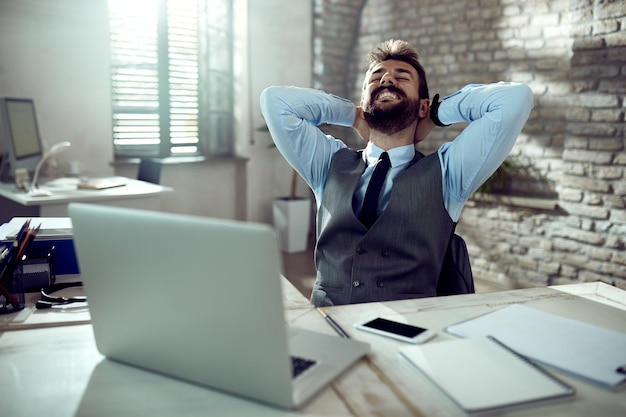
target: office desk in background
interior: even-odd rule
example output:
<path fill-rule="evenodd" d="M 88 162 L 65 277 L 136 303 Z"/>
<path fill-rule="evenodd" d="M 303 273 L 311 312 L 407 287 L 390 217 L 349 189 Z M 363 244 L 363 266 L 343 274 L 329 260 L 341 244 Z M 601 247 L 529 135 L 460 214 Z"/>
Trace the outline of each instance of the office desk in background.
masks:
<path fill-rule="evenodd" d="M 24 192 L 15 190 L 14 184 L 6 183 L 0 183 L 0 223 L 8 222 L 12 217 L 67 217 L 67 207 L 70 202 L 78 202 L 100 204 L 112 206 L 153 210 L 160 210 L 160 197 L 163 192 L 172 191 L 172 188 L 124 177 L 110 177 L 122 179 L 126 185 L 100 190 L 93 190 L 77 189 L 78 179 L 74 178 L 63 178 L 51 181 L 40 188 L 52 191 L 52 196 L 38 197 L 33 197 Z"/>
<path fill-rule="evenodd" d="M 454 337 L 442 332 L 447 326 L 514 303 L 521 303 L 545 311 L 580 320 L 626 333 L 626 292 L 599 282 L 490 293 L 331 307 L 323 309 L 354 338 L 372 343 L 372 352 L 337 380 L 332 387 L 323 391 L 301 410 L 290 412 L 266 406 L 106 360 L 96 350 L 90 325 L 68 318 L 68 313 L 58 313 L 67 325 L 56 325 L 47 320 L 24 320 L 34 327 L 30 330 L 10 330 L 6 325 L 0 329 L 0 377 L 1 414 L 15 416 L 46 415 L 65 416 L 98 415 L 171 416 L 276 416 L 299 415 L 334 416 L 462 416 L 466 415 L 447 397 L 398 354 L 397 349 L 404 343 L 355 330 L 352 323 L 377 315 L 403 320 L 439 331 L 438 337 L 427 343 L 434 343 Z M 576 388 L 577 396 L 563 401 L 542 403 L 489 415 L 537 416 L 626 416 L 626 394 L 623 388 L 613 391 L 558 372 L 550 370 Z M 285 318 L 288 324 L 330 334 L 336 334 L 324 319 L 290 283 L 283 279 L 283 295 L 286 300 Z M 74 318 L 84 320 L 87 314 L 83 308 Z M 155 310 L 155 314 L 167 314 L 166 310 Z"/>

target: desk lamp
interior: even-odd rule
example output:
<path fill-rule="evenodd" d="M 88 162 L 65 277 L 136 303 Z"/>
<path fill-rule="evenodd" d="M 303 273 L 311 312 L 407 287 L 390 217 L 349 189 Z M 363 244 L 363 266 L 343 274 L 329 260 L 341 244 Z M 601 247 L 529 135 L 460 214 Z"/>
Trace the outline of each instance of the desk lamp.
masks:
<path fill-rule="evenodd" d="M 46 153 L 44 155 L 41 160 L 36 167 L 29 191 L 29 195 L 35 197 L 41 197 L 50 196 L 52 192 L 45 190 L 40 190 L 38 187 L 38 183 L 40 170 L 43 165 L 51 156 L 59 153 L 65 150 L 71 146 L 71 143 L 68 141 L 63 141 L 52 146 L 50 150 Z"/>

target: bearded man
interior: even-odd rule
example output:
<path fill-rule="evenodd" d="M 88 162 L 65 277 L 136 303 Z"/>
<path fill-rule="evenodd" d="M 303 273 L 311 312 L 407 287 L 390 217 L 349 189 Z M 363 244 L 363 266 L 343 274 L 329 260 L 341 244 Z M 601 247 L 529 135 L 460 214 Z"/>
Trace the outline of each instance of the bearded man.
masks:
<path fill-rule="evenodd" d="M 293 87 L 269 87 L 261 94 L 261 108 L 274 142 L 281 153 L 312 189 L 316 199 L 317 213 L 315 259 L 317 276 L 310 301 L 316 306 L 322 306 L 436 296 L 438 282 L 451 236 L 464 204 L 498 167 L 510 152 L 533 107 L 533 95 L 526 85 L 517 83 L 471 84 L 439 101 L 437 96 L 430 102 L 425 70 L 415 49 L 403 40 L 388 40 L 369 53 L 370 66 L 366 72 L 360 105 L 356 106 L 348 100 L 317 90 Z M 455 139 L 442 145 L 436 152 L 426 156 L 416 150 L 415 145 L 426 137 L 435 126 L 441 127 L 460 122 L 468 124 Z M 363 150 L 351 150 L 344 142 L 322 132 L 318 126 L 324 123 L 352 127 L 368 142 Z"/>

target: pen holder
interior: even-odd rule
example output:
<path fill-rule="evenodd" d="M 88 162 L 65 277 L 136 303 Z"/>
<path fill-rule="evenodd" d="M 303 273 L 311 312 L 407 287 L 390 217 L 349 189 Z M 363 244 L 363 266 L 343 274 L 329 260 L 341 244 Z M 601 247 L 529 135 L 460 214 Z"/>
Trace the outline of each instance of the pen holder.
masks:
<path fill-rule="evenodd" d="M 2 275 L 0 278 L 0 314 L 7 314 L 16 312 L 23 309 L 25 306 L 25 298 L 23 284 L 23 266 L 21 262 L 13 264 L 6 264 L 2 265 Z"/>
<path fill-rule="evenodd" d="M 21 262 L 22 268 L 22 280 L 24 292 L 38 292 L 43 288 L 47 287 L 55 283 L 54 262 L 55 245 L 49 247 L 31 248 L 27 250 Z"/>
<path fill-rule="evenodd" d="M 25 306 L 25 292 L 39 291 L 43 288 L 50 286 L 55 282 L 54 268 L 53 267 L 55 246 L 44 248 L 32 248 L 26 251 L 19 261 L 0 265 L 0 270 L 2 274 L 0 277 L 0 314 L 7 314 L 22 310 Z"/>

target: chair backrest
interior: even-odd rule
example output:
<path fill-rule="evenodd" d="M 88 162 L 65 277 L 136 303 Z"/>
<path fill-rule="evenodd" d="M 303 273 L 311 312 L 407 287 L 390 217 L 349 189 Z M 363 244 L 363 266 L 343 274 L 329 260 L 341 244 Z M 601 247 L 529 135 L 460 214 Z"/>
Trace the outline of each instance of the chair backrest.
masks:
<path fill-rule="evenodd" d="M 149 182 L 156 184 L 160 184 L 161 168 L 162 163 L 158 160 L 150 158 L 142 158 L 139 165 L 137 177 L 138 180 Z"/>
<path fill-rule="evenodd" d="M 466 294 L 475 292 L 473 277 L 469 256 L 465 242 L 459 235 L 453 233 L 451 237 L 437 285 L 437 296 L 448 295 Z"/>

